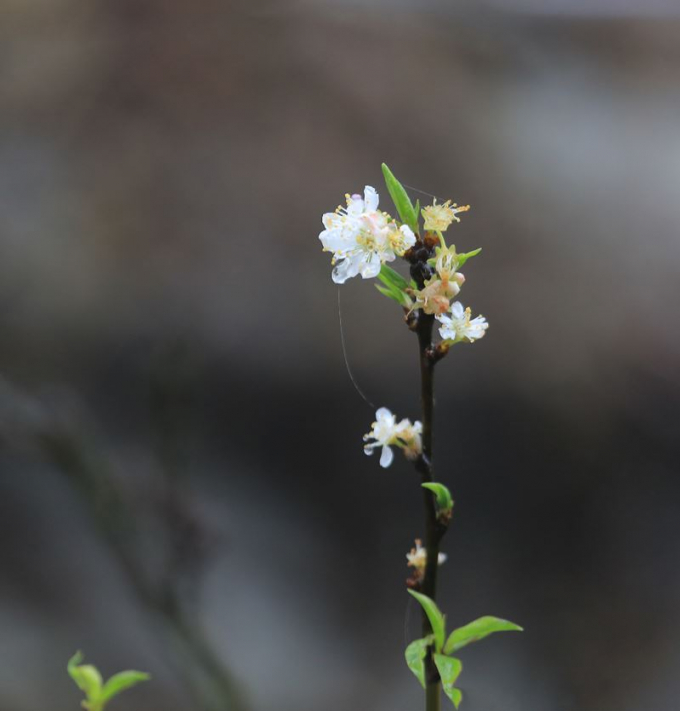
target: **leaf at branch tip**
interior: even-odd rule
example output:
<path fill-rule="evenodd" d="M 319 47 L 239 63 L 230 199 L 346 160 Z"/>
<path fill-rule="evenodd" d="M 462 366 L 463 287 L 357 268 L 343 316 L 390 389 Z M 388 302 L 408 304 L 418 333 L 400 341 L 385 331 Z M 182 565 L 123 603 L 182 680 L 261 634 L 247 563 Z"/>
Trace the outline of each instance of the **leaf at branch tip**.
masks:
<path fill-rule="evenodd" d="M 385 163 L 382 163 L 382 170 L 387 188 L 394 203 L 400 218 L 402 222 L 408 225 L 414 232 L 418 232 L 418 220 L 417 215 L 409 197 L 401 183 L 396 178 Z"/>
<path fill-rule="evenodd" d="M 408 645 L 405 651 L 405 656 L 406 662 L 409 668 L 420 682 L 423 688 L 425 688 L 425 675 L 424 660 L 427 652 L 427 648 L 433 641 L 433 636 L 430 635 L 424 638 L 416 640 Z"/>
<path fill-rule="evenodd" d="M 68 663 L 67 668 L 69 675 L 73 676 L 73 672 L 77 666 L 81 663 L 83 659 L 83 655 L 81 651 L 77 651 L 69 660 Z"/>
<path fill-rule="evenodd" d="M 427 596 L 410 589 L 408 591 L 420 604 L 423 608 L 429 621 L 433 631 L 435 643 L 435 648 L 437 652 L 441 651 L 444 644 L 445 633 L 445 618 L 433 600 Z"/>
<path fill-rule="evenodd" d="M 100 695 L 102 686 L 102 677 L 98 670 L 93 665 L 81 665 L 80 663 L 83 659 L 82 653 L 78 651 L 69 661 L 67 668 L 69 674 L 80 690 L 84 692 L 89 701 L 97 701 Z"/>
<path fill-rule="evenodd" d="M 387 297 L 397 302 L 399 305 L 404 306 L 405 304 L 404 299 L 400 292 L 396 292 L 391 290 L 390 288 L 375 284 L 375 288 L 382 294 Z"/>
<path fill-rule="evenodd" d="M 465 264 L 467 260 L 473 257 L 478 255 L 482 250 L 482 248 L 478 248 L 470 252 L 459 254 L 457 255 L 458 267 L 460 267 Z"/>
<path fill-rule="evenodd" d="M 409 284 L 404 277 L 386 264 L 382 264 L 378 278 L 387 285 L 393 285 L 402 291 L 408 288 Z"/>
<path fill-rule="evenodd" d="M 422 487 L 432 491 L 436 498 L 437 508 L 441 511 L 451 511 L 454 504 L 450 492 L 447 487 L 442 484 L 434 482 L 430 482 L 421 484 Z"/>
<path fill-rule="evenodd" d="M 444 649 L 445 654 L 450 654 L 466 646 L 471 643 L 478 641 L 493 633 L 503 631 L 523 631 L 523 628 L 509 621 L 491 616 L 484 616 L 464 626 L 453 631 L 446 642 Z"/>
<path fill-rule="evenodd" d="M 139 683 L 150 679 L 150 674 L 133 670 L 128 670 L 116 674 L 109 678 L 102 689 L 101 700 L 103 704 L 121 692 Z"/>
<path fill-rule="evenodd" d="M 434 654 L 434 660 L 440 675 L 444 692 L 453 703 L 457 710 L 462 699 L 462 694 L 460 690 L 455 687 L 455 683 L 462 670 L 462 663 L 456 658 L 447 656 L 440 654 Z"/>

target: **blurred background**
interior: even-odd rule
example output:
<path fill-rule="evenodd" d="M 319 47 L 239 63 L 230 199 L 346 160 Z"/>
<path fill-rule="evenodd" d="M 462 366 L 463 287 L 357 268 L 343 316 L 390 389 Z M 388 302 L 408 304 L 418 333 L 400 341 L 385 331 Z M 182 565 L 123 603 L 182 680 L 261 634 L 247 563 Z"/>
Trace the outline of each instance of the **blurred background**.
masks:
<path fill-rule="evenodd" d="M 418 611 L 407 603 L 405 554 L 423 532 L 420 492 L 414 474 L 401 458 L 387 471 L 363 456 L 361 438 L 375 414 L 351 386 L 341 350 L 337 290 L 318 240 L 322 214 L 367 184 L 376 186 L 391 210 L 379 168 L 383 160 L 414 189 L 473 206 L 451 233 L 459 249 L 485 248 L 465 269 L 464 302 L 490 319 L 489 335 L 477 345 L 457 348 L 437 372 L 436 471 L 457 499 L 439 597 L 453 626 L 490 613 L 524 624 L 524 635 L 499 635 L 462 653 L 465 711 L 671 711 L 677 708 L 680 620 L 680 330 L 676 325 L 680 292 L 680 14 L 672 0 L 334 1 L 4 0 L 0 13 L 0 710 L 77 709 L 81 696 L 65 672 L 66 660 L 79 648 L 108 675 L 128 667 L 151 671 L 153 679 L 113 703 L 130 711 L 407 710 L 422 708 L 422 691 L 403 663 L 403 647 L 418 634 Z M 417 348 L 395 305 L 358 278 L 342 286 L 341 307 L 349 364 L 369 399 L 403 416 L 418 417 Z"/>

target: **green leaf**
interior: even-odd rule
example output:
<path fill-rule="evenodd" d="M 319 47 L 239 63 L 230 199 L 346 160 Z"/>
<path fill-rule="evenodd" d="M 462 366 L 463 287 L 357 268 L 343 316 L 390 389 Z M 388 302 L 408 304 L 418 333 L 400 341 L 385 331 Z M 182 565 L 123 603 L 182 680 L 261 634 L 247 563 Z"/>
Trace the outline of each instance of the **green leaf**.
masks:
<path fill-rule="evenodd" d="M 444 649 L 444 654 L 450 654 L 466 646 L 471 643 L 478 641 L 493 633 L 503 631 L 523 631 L 523 628 L 511 622 L 492 616 L 484 616 L 464 626 L 453 631 L 446 642 Z"/>
<path fill-rule="evenodd" d="M 81 651 L 77 651 L 69 660 L 68 662 L 67 669 L 69 674 L 73 679 L 75 671 L 77 667 L 83 659 L 83 655 Z"/>
<path fill-rule="evenodd" d="M 405 290 L 409 285 L 404 277 L 396 271 L 384 263 L 378 276 L 378 277 L 382 282 L 388 286 L 392 285 L 401 290 Z"/>
<path fill-rule="evenodd" d="M 479 254 L 482 250 L 482 248 L 477 249 L 470 252 L 459 254 L 457 255 L 458 263 L 458 268 L 465 264 L 467 260 Z"/>
<path fill-rule="evenodd" d="M 400 292 L 396 292 L 386 287 L 380 286 L 382 285 L 374 284 L 375 287 L 380 293 L 397 302 L 399 305 L 404 306 L 403 298 Z"/>
<path fill-rule="evenodd" d="M 116 674 L 109 678 L 102 689 L 101 699 L 102 703 L 107 702 L 121 692 L 139 683 L 149 679 L 150 675 L 146 673 L 133 670 L 128 670 Z"/>
<path fill-rule="evenodd" d="M 420 682 L 423 688 L 425 688 L 425 674 L 424 661 L 427 651 L 427 647 L 432 644 L 434 636 L 430 635 L 424 638 L 416 640 L 407 646 L 405 653 L 406 662 L 409 668 Z"/>
<path fill-rule="evenodd" d="M 462 700 L 462 694 L 460 690 L 455 687 L 455 683 L 462 670 L 462 663 L 456 658 L 447 656 L 440 654 L 434 654 L 434 660 L 440 675 L 444 692 L 453 703 L 457 710 Z"/>
<path fill-rule="evenodd" d="M 433 600 L 425 595 L 409 589 L 408 593 L 412 595 L 420 604 L 423 608 L 430 623 L 434 634 L 435 648 L 437 652 L 441 651 L 444 644 L 445 630 L 445 618 Z"/>
<path fill-rule="evenodd" d="M 67 668 L 69 674 L 81 691 L 83 691 L 89 701 L 97 701 L 100 695 L 102 686 L 102 677 L 98 670 L 93 665 L 79 665 L 83 658 L 82 652 L 77 652 L 69 661 Z"/>
<path fill-rule="evenodd" d="M 401 183 L 396 178 L 385 163 L 382 163 L 382 170 L 387 188 L 394 203 L 400 218 L 402 222 L 406 224 L 416 233 L 418 229 L 418 220 L 417 215 L 409 197 Z"/>
<path fill-rule="evenodd" d="M 421 484 L 422 487 L 432 491 L 436 498 L 437 508 L 441 511 L 450 511 L 453 507 L 454 502 L 453 501 L 450 492 L 447 487 L 439 483 L 433 482 L 430 482 Z"/>
<path fill-rule="evenodd" d="M 421 208 L 420 201 L 421 200 L 417 199 L 414 209 L 415 214 L 416 218 L 416 227 L 418 227 L 418 224 L 419 218 L 421 214 Z"/>

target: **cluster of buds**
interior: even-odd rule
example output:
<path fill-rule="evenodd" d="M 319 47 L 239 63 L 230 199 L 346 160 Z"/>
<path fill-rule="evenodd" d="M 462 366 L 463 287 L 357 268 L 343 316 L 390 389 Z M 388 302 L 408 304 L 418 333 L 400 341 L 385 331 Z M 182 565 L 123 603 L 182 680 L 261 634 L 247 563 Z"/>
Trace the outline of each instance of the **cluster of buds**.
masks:
<path fill-rule="evenodd" d="M 441 315 L 449 311 L 451 307 L 451 300 L 457 296 L 465 279 L 464 275 L 456 270 L 459 266 L 455 246 L 448 248 L 441 246 L 436 248 L 435 274 L 429 279 L 425 280 L 423 289 L 414 291 L 415 302 L 413 308 L 421 308 L 427 314 Z"/>

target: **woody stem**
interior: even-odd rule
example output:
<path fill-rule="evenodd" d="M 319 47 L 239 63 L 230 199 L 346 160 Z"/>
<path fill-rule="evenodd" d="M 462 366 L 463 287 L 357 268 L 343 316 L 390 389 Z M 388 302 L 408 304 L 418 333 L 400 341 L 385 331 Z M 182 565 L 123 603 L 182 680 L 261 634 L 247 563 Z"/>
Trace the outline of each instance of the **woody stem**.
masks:
<path fill-rule="evenodd" d="M 433 482 L 433 427 L 434 405 L 434 360 L 431 356 L 434 317 L 421 312 L 417 330 L 420 360 L 422 422 L 422 456 L 418 462 L 418 470 L 421 476 L 421 483 Z M 443 532 L 438 522 L 434 495 L 427 489 L 423 488 L 423 501 L 425 509 L 425 532 L 426 566 L 421 586 L 421 592 L 433 600 L 436 599 L 437 565 L 439 553 L 439 545 Z M 430 650 L 425 661 L 426 697 L 426 711 L 439 711 L 441 691 L 440 678 Z M 423 611 L 423 637 L 431 633 L 430 623 Z"/>

